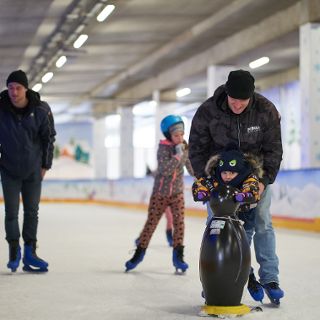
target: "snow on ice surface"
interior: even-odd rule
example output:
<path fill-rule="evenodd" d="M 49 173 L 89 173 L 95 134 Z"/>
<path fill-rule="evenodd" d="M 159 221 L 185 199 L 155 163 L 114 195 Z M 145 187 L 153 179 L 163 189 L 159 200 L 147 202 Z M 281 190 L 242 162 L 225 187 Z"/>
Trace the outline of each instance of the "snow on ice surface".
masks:
<path fill-rule="evenodd" d="M 146 319 L 200 319 L 198 315 L 204 302 L 201 296 L 201 287 L 198 271 L 198 262 L 201 239 L 204 228 L 204 219 L 194 218 L 186 218 L 185 258 L 190 267 L 185 276 L 175 275 L 171 260 L 171 250 L 166 243 L 164 218 L 160 223 L 149 246 L 144 261 L 134 270 L 128 273 L 124 273 L 124 262 L 132 257 L 133 242 L 140 232 L 146 217 L 145 212 L 99 206 L 66 204 L 42 204 L 40 209 L 39 240 L 38 254 L 50 263 L 48 273 L 39 275 L 22 273 L 21 266 L 16 274 L 11 274 L 6 267 L 8 256 L 8 248 L 4 239 L 0 243 L 0 319 L 7 320 L 85 320 L 117 319 L 121 320 Z M 319 234 L 288 231 L 277 229 L 277 250 L 280 261 L 280 275 L 281 285 L 286 294 L 279 308 L 271 308 L 268 304 L 263 307 L 263 312 L 246 315 L 240 319 L 296 320 L 303 319 L 318 320 L 320 316 L 320 257 L 319 253 L 320 239 Z M 245 290 L 243 302 L 250 305 L 257 305 Z M 0 230 L 4 236 L 3 224 L 0 224 Z"/>

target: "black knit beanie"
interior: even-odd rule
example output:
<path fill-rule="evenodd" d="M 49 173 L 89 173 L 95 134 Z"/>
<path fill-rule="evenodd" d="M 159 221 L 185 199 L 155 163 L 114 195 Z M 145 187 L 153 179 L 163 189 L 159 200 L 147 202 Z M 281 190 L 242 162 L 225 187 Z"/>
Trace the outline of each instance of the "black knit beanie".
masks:
<path fill-rule="evenodd" d="M 251 98 L 254 92 L 255 87 L 254 84 L 255 79 L 254 78 L 250 73 L 250 72 L 243 70 L 237 70 L 229 72 L 228 80 L 226 83 L 226 91 L 228 95 L 229 96 L 235 99 L 246 99 Z"/>
<path fill-rule="evenodd" d="M 9 83 L 14 82 L 18 83 L 22 85 L 26 88 L 28 88 L 28 79 L 24 71 L 20 70 L 15 70 L 17 71 L 13 71 L 8 77 L 6 83 L 8 87 L 8 85 Z"/>

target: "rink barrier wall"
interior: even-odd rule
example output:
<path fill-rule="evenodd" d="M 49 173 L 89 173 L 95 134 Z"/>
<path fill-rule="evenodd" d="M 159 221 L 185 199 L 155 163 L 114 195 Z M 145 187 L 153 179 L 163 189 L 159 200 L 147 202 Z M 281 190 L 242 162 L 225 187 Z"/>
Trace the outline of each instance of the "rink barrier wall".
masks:
<path fill-rule="evenodd" d="M 50 198 L 42 198 L 42 203 L 64 203 L 77 204 L 98 205 L 102 205 L 110 207 L 128 208 L 128 210 L 135 210 L 139 211 L 143 210 L 147 213 L 148 205 L 144 204 L 112 201 L 102 200 L 76 199 L 63 198 L 58 199 Z M 283 217 L 275 215 L 272 215 L 272 219 L 274 227 L 297 230 L 315 232 L 320 232 L 320 218 L 312 219 L 303 219 L 287 217 Z M 195 209 L 185 208 L 185 215 L 195 217 L 206 219 L 207 215 L 206 210 L 202 209 Z M 3 199 L 0 200 L 3 202 Z"/>
<path fill-rule="evenodd" d="M 87 179 L 77 180 L 44 180 L 42 191 L 42 202 L 82 203 L 104 205 L 132 209 L 145 210 L 147 213 L 147 208 L 153 185 L 153 177 L 147 177 L 139 179 L 99 180 Z M 311 169 L 307 170 L 283 171 L 279 173 L 275 183 L 271 186 L 272 190 L 272 203 L 271 210 L 274 226 L 284 228 L 320 232 L 320 169 Z M 206 219 L 206 207 L 201 203 L 194 203 L 191 192 L 191 188 L 193 181 L 193 177 L 185 176 L 185 199 L 186 215 Z"/>

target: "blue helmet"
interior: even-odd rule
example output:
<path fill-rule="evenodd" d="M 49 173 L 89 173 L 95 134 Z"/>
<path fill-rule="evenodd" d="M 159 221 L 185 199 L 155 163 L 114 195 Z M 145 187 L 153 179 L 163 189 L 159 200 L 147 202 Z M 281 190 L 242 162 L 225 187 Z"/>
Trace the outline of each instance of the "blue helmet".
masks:
<path fill-rule="evenodd" d="M 169 131 L 170 127 L 171 127 L 176 124 L 181 123 L 183 124 L 183 121 L 181 117 L 177 115 L 169 115 L 162 119 L 160 126 L 162 132 L 167 139 L 171 140 L 170 132 Z"/>

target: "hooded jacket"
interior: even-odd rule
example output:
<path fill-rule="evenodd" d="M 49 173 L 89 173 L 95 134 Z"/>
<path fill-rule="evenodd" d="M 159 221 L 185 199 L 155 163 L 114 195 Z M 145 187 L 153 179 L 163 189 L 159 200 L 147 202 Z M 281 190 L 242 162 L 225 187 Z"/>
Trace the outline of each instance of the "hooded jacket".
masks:
<path fill-rule="evenodd" d="M 40 95 L 29 89 L 27 92 L 28 104 L 21 114 L 16 112 L 12 104 L 7 90 L 0 93 L 0 152 L 1 156 L 0 161 L 0 169 L 5 171 L 12 176 L 22 178 L 27 177 L 32 173 L 42 168 L 46 169 L 50 169 L 52 164 L 55 135 L 54 122 L 50 107 L 46 102 L 40 100 Z"/>
<path fill-rule="evenodd" d="M 229 107 L 227 103 L 227 96 L 224 85 L 217 88 L 213 96 L 204 102 L 198 109 L 193 118 L 189 140 L 189 158 L 196 177 L 199 178 L 205 176 L 205 166 L 210 157 L 217 154 L 224 149 L 224 147 L 230 143 L 236 143 L 242 152 L 250 153 L 261 158 L 263 165 L 263 176 L 260 181 L 265 185 L 273 183 L 279 170 L 283 152 L 281 139 L 280 116 L 276 108 L 268 99 L 257 93 L 254 94 L 245 110 L 240 114 L 234 114 Z"/>

